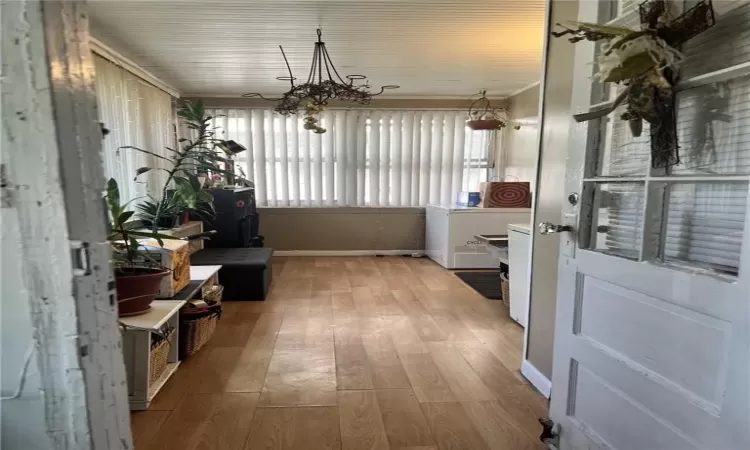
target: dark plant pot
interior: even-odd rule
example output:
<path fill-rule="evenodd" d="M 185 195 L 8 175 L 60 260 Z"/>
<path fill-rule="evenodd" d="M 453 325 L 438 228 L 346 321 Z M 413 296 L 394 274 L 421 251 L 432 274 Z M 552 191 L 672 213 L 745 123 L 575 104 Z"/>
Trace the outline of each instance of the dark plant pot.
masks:
<path fill-rule="evenodd" d="M 177 227 L 182 223 L 180 222 L 181 216 L 179 215 L 172 216 L 160 217 L 157 227 L 160 229 L 171 229 Z M 152 228 L 153 224 L 153 221 L 145 219 L 141 219 L 142 225 L 146 228 Z"/>
<path fill-rule="evenodd" d="M 470 129 L 475 130 L 494 130 L 502 128 L 506 125 L 503 121 L 496 119 L 479 119 L 475 120 L 470 120 L 465 123 Z"/>
<path fill-rule="evenodd" d="M 124 270 L 118 269 L 115 275 L 119 316 L 128 316 L 137 315 L 145 313 L 150 309 L 150 305 L 159 291 L 160 284 L 163 278 L 169 274 L 168 270 L 153 268 L 135 268 L 131 270 Z"/>

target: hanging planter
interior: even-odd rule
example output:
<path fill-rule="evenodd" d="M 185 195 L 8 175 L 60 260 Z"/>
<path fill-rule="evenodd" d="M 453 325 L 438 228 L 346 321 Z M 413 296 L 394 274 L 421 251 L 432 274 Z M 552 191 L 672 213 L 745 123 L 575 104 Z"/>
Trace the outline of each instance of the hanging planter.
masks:
<path fill-rule="evenodd" d="M 550 32 L 555 37 L 566 37 L 573 43 L 583 41 L 602 42 L 596 61 L 598 70 L 594 75 L 594 79 L 607 83 L 616 83 L 624 86 L 617 97 L 609 106 L 574 115 L 577 123 L 601 118 L 613 112 L 622 104 L 625 108 L 619 119 L 628 121 L 632 135 L 638 137 L 642 133 L 644 120 L 649 123 L 652 168 L 660 169 L 680 164 L 675 104 L 676 91 L 675 86 L 684 56 L 679 49 L 682 44 L 715 25 L 715 18 L 711 0 L 702 0 L 676 17 L 669 11 L 670 3 L 665 0 L 646 0 L 639 5 L 640 30 L 594 23 L 574 22 L 569 25 L 558 24 L 560 31 Z"/>
<path fill-rule="evenodd" d="M 495 130 L 503 128 L 505 126 L 504 122 L 498 119 L 479 119 L 475 120 L 470 120 L 466 122 L 468 127 L 473 130 Z"/>
<path fill-rule="evenodd" d="M 465 124 L 472 130 L 496 130 L 504 128 L 507 122 L 505 109 L 499 108 L 493 108 L 490 101 L 486 95 L 486 91 L 482 91 L 477 94 L 479 97 L 470 106 L 468 114 L 469 118 Z"/>

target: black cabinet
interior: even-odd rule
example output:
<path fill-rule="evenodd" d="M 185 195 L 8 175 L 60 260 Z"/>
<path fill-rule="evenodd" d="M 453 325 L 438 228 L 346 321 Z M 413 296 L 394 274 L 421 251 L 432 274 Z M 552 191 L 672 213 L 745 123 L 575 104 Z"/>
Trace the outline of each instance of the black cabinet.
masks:
<path fill-rule="evenodd" d="M 259 224 L 253 188 L 244 187 L 229 189 L 207 189 L 206 191 L 213 196 L 216 214 L 213 219 L 203 221 L 205 230 L 217 230 L 216 234 L 206 241 L 206 247 L 221 248 L 230 248 L 262 246 L 262 241 L 259 237 Z"/>

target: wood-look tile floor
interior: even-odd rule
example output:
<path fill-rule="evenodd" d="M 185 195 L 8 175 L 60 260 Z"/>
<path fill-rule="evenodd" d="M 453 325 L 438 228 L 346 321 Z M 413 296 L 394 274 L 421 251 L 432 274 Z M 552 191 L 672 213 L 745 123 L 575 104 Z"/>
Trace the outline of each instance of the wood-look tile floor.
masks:
<path fill-rule="evenodd" d="M 297 450 L 351 449 L 374 450 L 481 449 L 500 450 L 543 449 L 537 417 L 546 416 L 546 402 L 520 375 L 522 329 L 509 318 L 501 302 L 486 300 L 445 270 L 429 260 L 398 257 L 280 258 L 273 258 L 274 279 L 270 297 L 264 302 L 224 302 L 224 313 L 213 338 L 200 352 L 186 360 L 148 409 L 131 415 L 136 449 Z"/>

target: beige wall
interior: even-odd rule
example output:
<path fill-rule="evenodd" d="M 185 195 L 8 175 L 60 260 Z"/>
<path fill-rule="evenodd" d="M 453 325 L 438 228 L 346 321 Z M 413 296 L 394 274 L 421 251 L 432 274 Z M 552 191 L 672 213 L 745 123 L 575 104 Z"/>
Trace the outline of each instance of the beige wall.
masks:
<path fill-rule="evenodd" d="M 504 133 L 503 165 L 504 175 L 514 177 L 521 181 L 531 182 L 533 190 L 536 179 L 536 167 L 538 155 L 539 121 L 538 117 L 539 101 L 539 85 L 537 84 L 513 96 L 508 99 L 508 111 L 510 122 Z M 517 125 L 521 127 L 517 130 L 513 127 Z"/>
<path fill-rule="evenodd" d="M 561 223 L 562 207 L 564 198 L 565 166 L 569 130 L 572 123 L 571 110 L 571 98 L 573 67 L 575 46 L 566 39 L 550 39 L 546 62 L 546 75 L 542 79 L 543 110 L 541 124 L 541 145 L 533 224 L 548 221 L 557 224 Z M 555 320 L 558 258 L 560 241 L 556 235 L 542 236 L 536 233 L 533 240 L 531 289 L 527 360 L 551 380 L 552 373 L 554 328 Z M 552 0 L 550 24 L 577 20 L 578 2 L 567 0 Z"/>
<path fill-rule="evenodd" d="M 326 251 L 339 250 L 424 250 L 425 212 L 424 208 L 363 208 L 341 207 L 339 208 L 260 208 L 260 233 L 265 236 L 265 245 L 276 250 L 322 250 Z"/>

